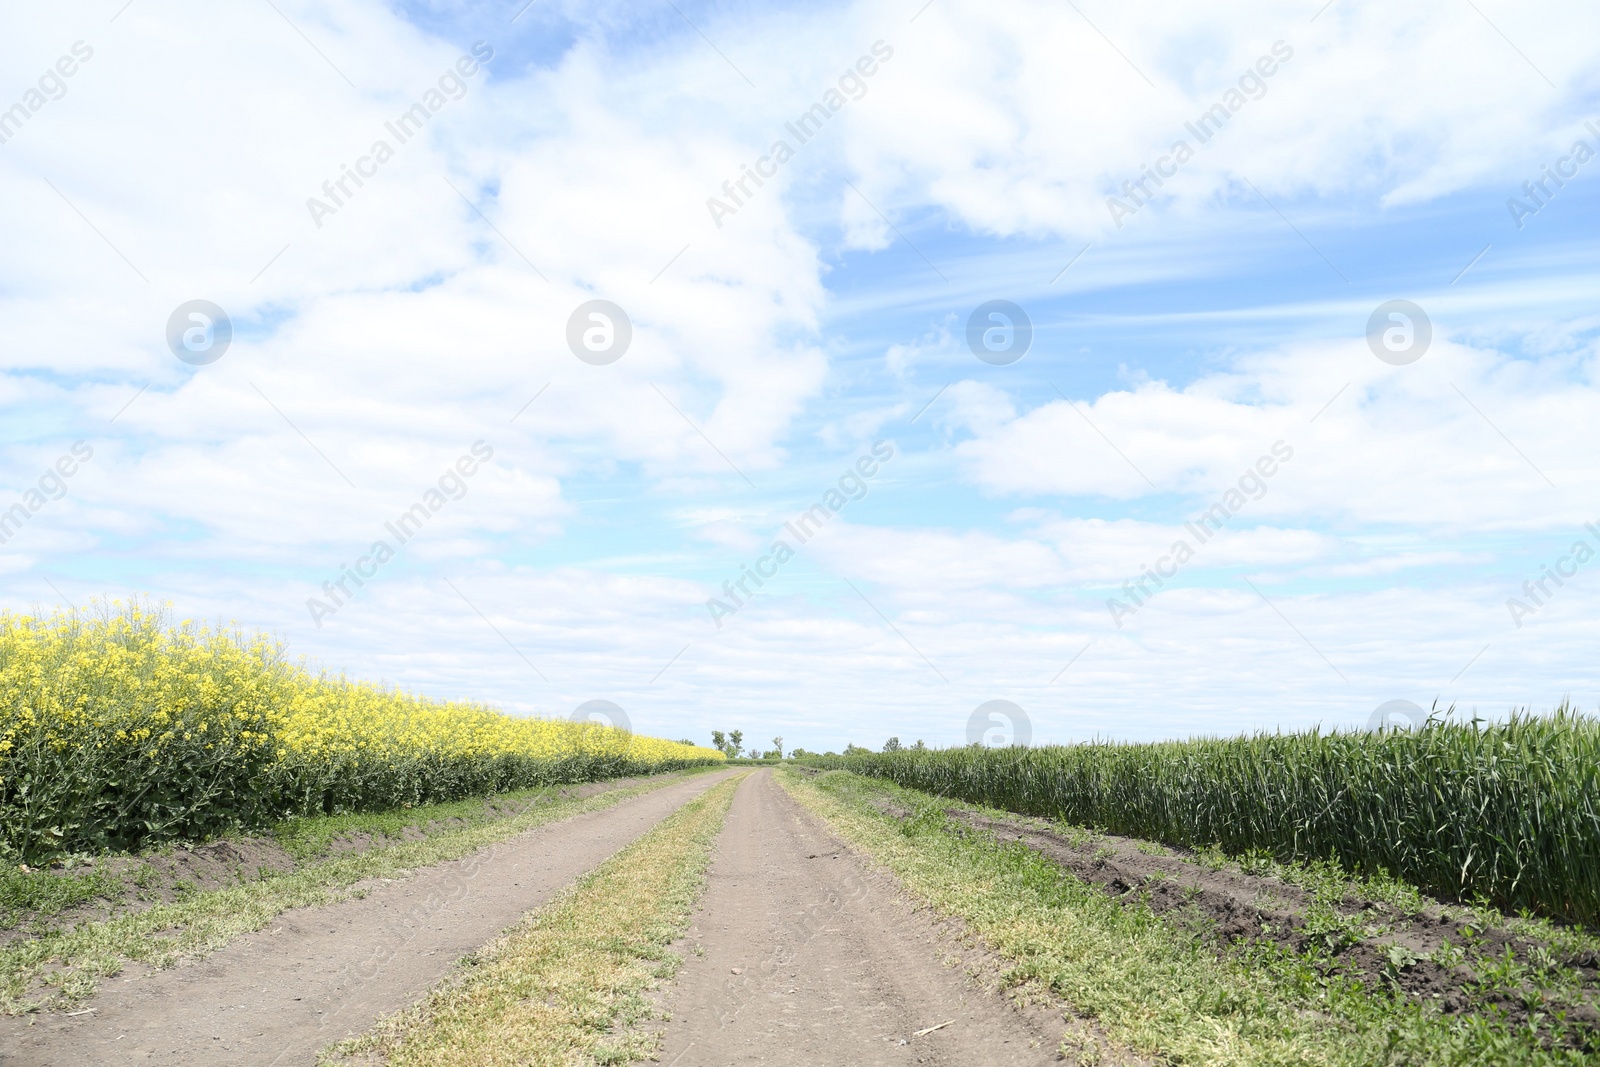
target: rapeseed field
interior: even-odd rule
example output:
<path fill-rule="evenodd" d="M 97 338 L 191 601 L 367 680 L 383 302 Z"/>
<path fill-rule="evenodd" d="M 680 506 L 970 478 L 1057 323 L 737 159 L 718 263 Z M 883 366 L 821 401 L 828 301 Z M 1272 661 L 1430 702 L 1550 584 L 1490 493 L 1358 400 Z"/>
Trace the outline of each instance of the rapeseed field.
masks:
<path fill-rule="evenodd" d="M 644 737 L 599 724 L 512 716 L 482 704 L 438 701 L 380 685 L 321 674 L 287 658 L 282 644 L 267 635 L 169 621 L 165 612 L 137 603 L 103 606 L 99 613 L 0 614 L 0 853 L 31 863 L 72 852 L 130 849 L 166 839 L 202 839 L 229 830 L 265 827 L 288 816 L 396 808 L 534 786 L 662 771 L 722 761 L 724 755 L 712 749 Z"/>

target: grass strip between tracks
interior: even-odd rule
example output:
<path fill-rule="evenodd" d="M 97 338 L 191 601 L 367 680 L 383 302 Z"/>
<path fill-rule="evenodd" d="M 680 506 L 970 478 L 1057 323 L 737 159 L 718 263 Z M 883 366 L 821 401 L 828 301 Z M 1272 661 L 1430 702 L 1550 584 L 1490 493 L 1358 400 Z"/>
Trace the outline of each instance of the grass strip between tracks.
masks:
<path fill-rule="evenodd" d="M 605 808 L 684 780 L 684 774 L 668 774 L 628 787 L 539 804 L 509 816 L 433 832 L 422 839 L 374 846 L 364 851 L 310 861 L 289 871 L 266 873 L 260 879 L 197 893 L 183 900 L 18 941 L 0 948 L 0 1014 L 14 1015 L 43 1008 L 69 1008 L 92 994 L 100 978 L 117 974 L 130 961 L 158 968 L 215 951 L 240 936 L 262 928 L 286 910 L 329 903 L 364 894 L 363 882 L 455 860 L 539 826 Z M 418 827 L 430 811 L 419 807 L 400 816 L 335 817 L 328 821 L 341 829 L 400 829 L 400 823 Z M 309 855 L 315 842 L 289 842 L 290 850 Z M 461 802 L 438 806 L 454 813 Z M 318 837 L 313 830 L 299 833 L 300 837 Z"/>
<path fill-rule="evenodd" d="M 1325 972 L 1317 959 L 1269 946 L 1244 946 L 1222 956 L 1204 939 L 1162 918 L 1140 902 L 1116 899 L 1024 846 L 964 831 L 943 813 L 948 801 L 840 770 L 810 778 L 782 769 L 777 781 L 846 840 L 889 869 L 912 894 L 944 914 L 958 917 L 1009 965 L 1006 982 L 1046 989 L 1096 1025 L 1113 1044 L 1162 1063 L 1221 1065 L 1429 1065 L 1574 1064 L 1595 1062 L 1578 1049 L 1545 1049 L 1535 1036 L 1476 1015 L 1453 1016 Z M 1062 1048 L 1068 1062 L 1097 1063 L 1098 1048 Z M 886 797 L 915 814 L 902 821 L 873 805 Z"/>
<path fill-rule="evenodd" d="M 622 1064 L 653 1053 L 659 1038 L 631 1027 L 652 1012 L 645 991 L 676 973 L 679 960 L 668 948 L 688 926 L 690 910 L 703 891 L 712 848 L 742 775 L 708 790 L 483 949 L 462 960 L 462 969 L 413 1007 L 379 1023 L 370 1033 L 331 1047 L 318 1062 L 336 1064 L 374 1056 L 391 1067 L 494 1067 L 516 1065 Z"/>

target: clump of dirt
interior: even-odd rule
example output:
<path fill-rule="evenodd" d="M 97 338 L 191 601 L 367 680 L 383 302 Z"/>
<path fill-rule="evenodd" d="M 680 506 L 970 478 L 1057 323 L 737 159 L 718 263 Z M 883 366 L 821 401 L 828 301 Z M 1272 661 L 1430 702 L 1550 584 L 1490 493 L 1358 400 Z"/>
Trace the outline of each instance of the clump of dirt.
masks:
<path fill-rule="evenodd" d="M 1298 954 L 1310 953 L 1325 970 L 1435 1004 L 1447 1014 L 1484 1014 L 1517 1026 L 1538 1026 L 1554 1044 L 1600 1051 L 1600 951 L 1566 948 L 1520 929 L 1485 920 L 1484 912 L 1427 901 L 1419 910 L 1361 896 L 1356 882 L 1344 881 L 1335 892 L 1316 891 L 1269 873 L 1254 873 L 1239 864 L 1138 840 L 1059 827 L 1043 820 L 1019 816 L 997 818 L 965 808 L 947 807 L 944 814 L 959 826 L 1032 849 L 1113 896 L 1138 901 L 1197 935 L 1210 937 L 1221 952 L 1249 943 L 1272 943 Z M 902 821 L 914 813 L 885 799 L 878 808 Z M 1552 1019 L 1564 1012 L 1565 1025 Z"/>

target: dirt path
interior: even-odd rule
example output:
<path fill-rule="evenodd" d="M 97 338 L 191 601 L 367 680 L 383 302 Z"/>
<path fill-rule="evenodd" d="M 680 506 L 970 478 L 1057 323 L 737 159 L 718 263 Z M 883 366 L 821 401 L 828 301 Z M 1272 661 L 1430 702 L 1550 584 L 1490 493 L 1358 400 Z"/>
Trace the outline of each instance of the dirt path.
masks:
<path fill-rule="evenodd" d="M 407 1006 L 448 973 L 457 958 L 477 948 L 727 774 L 700 775 L 606 809 L 543 826 L 464 859 L 422 870 L 404 879 L 377 883 L 365 898 L 285 913 L 270 927 L 231 944 L 203 961 L 146 976 L 105 979 L 87 1014 L 0 1020 L 0 1064 L 4 1067 L 81 1067 L 86 1064 L 263 1065 L 310 1065 L 324 1046 L 368 1028 L 380 1015 Z"/>
<path fill-rule="evenodd" d="M 858 1067 L 863 1064 L 1013 1065 L 1054 1063 L 1062 1029 L 1035 1015 L 1025 1016 L 973 985 L 959 968 L 942 964 L 946 942 L 933 920 L 896 900 L 892 884 L 867 868 L 772 780 L 770 772 L 757 772 L 739 788 L 719 843 L 684 965 L 664 1000 L 672 1020 L 664 1029 L 663 1067 L 717 1067 L 748 1064 Z M 949 1023 L 919 1037 L 915 1031 Z"/>

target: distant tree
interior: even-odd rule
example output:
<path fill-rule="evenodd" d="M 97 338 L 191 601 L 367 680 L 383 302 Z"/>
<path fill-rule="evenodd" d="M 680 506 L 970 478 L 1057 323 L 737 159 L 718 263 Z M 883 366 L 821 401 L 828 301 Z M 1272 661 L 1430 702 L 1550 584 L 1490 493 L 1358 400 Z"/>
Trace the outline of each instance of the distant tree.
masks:
<path fill-rule="evenodd" d="M 726 734 L 722 731 L 712 731 L 713 746 L 721 751 L 729 758 L 739 758 L 742 750 L 742 732 L 737 729 Z M 756 758 L 758 754 L 753 748 L 748 755 L 752 758 Z"/>
<path fill-rule="evenodd" d="M 694 742 L 688 739 L 680 739 L 677 743 L 689 746 L 694 746 Z"/>
<path fill-rule="evenodd" d="M 781 735 L 772 738 L 777 759 L 783 759 L 783 739 Z"/>
<path fill-rule="evenodd" d="M 836 757 L 838 754 L 830 750 L 823 754 L 827 757 Z"/>
<path fill-rule="evenodd" d="M 927 749 L 922 739 L 918 739 L 912 747 L 912 751 L 923 751 Z"/>
<path fill-rule="evenodd" d="M 808 751 L 800 747 L 796 747 L 789 754 L 791 759 L 799 759 L 811 755 Z"/>
<path fill-rule="evenodd" d="M 873 754 L 870 749 L 850 743 L 845 750 L 844 755 L 848 756 L 853 755 L 869 755 Z"/>
<path fill-rule="evenodd" d="M 898 736 L 890 737 L 885 743 L 882 750 L 885 753 L 897 752 L 901 750 L 901 745 Z"/>

